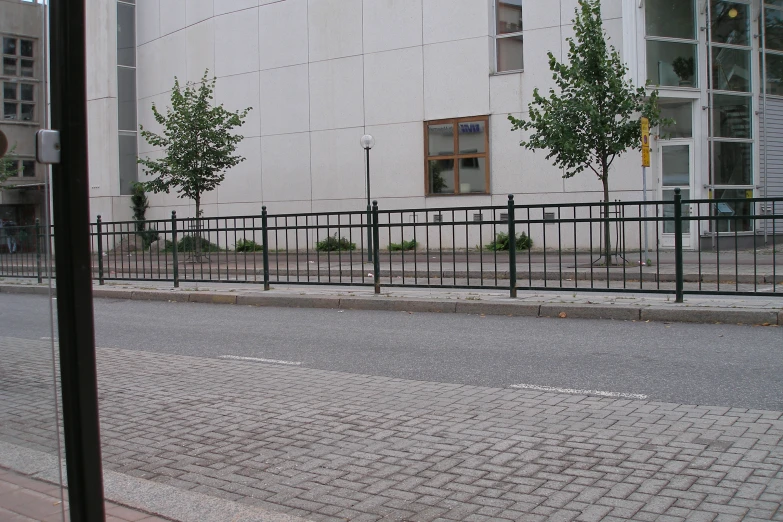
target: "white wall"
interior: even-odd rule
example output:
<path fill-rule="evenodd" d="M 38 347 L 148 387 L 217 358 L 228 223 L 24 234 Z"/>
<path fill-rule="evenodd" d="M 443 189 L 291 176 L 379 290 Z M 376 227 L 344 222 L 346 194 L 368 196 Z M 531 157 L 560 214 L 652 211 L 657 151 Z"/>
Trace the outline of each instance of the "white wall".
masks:
<path fill-rule="evenodd" d="M 576 0 L 525 1 L 525 72 L 494 75 L 493 2 L 489 0 L 145 0 L 137 4 L 139 123 L 152 130 L 159 130 L 151 116 L 151 103 L 165 108 L 174 78 L 198 80 L 207 67 L 217 78 L 216 100 L 232 110 L 254 107 L 241 131 L 245 139 L 238 152 L 248 159 L 230 172 L 222 186 L 204 199 L 206 215 L 258 214 L 264 203 L 272 213 L 364 209 L 364 154 L 358 138 L 369 132 L 378 140 L 371 154 L 373 198 L 384 208 L 429 207 L 504 203 L 508 193 L 515 193 L 518 201 L 596 201 L 602 198 L 600 181 L 589 172 L 565 181 L 543 152 L 530 153 L 518 146 L 520 134 L 511 132 L 507 114 L 521 115 L 531 100 L 534 87 L 547 90 L 552 82 L 546 54 L 549 50 L 563 59 L 565 37 L 571 36 Z M 423 121 L 490 114 L 491 196 L 425 197 Z M 614 165 L 610 186 L 625 198 L 637 199 L 641 184 L 636 153 L 630 153 Z M 181 217 L 194 214 L 192 202 L 171 195 L 152 195 L 149 217 L 166 217 L 175 209 Z M 603 0 L 605 25 L 615 47 L 623 49 L 622 0 Z M 139 147 L 141 155 L 158 155 L 142 140 Z M 95 134 L 107 133 L 116 148 L 115 133 L 96 128 Z M 116 87 L 104 86 L 110 100 Z"/>

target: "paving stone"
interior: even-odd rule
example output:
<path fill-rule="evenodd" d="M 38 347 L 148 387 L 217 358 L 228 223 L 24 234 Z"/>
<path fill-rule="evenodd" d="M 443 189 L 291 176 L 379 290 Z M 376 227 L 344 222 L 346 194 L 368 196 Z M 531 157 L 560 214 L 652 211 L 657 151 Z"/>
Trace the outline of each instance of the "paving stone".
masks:
<path fill-rule="evenodd" d="M 615 519 L 706 520 L 730 517 L 781 518 L 783 497 L 783 423 L 779 412 L 763 412 L 434 383 L 317 370 L 114 349 L 97 350 L 105 468 L 171 485 L 259 506 L 273 506 L 280 512 L 325 520 L 462 520 L 488 518 L 518 520 L 562 517 L 583 520 Z M 0 394 L 0 440 L 52 452 L 57 446 L 49 407 L 53 390 L 40 385 L 51 366 L 45 342 L 0 338 L 0 356 L 7 371 Z"/>

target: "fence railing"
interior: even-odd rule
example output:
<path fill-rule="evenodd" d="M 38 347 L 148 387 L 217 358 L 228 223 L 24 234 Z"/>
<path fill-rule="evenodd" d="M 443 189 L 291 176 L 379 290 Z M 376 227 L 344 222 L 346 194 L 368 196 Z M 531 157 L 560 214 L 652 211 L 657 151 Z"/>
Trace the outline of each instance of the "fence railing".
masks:
<path fill-rule="evenodd" d="M 7 277 L 36 278 L 40 284 L 46 273 L 46 239 L 52 235 L 36 218 L 35 225 L 17 226 L 3 225 L 0 229 L 0 277 Z"/>
<path fill-rule="evenodd" d="M 324 285 L 384 287 L 413 287 L 467 289 L 501 289 L 516 297 L 518 290 L 673 294 L 678 302 L 687 294 L 783 295 L 783 198 L 683 200 L 678 190 L 671 201 L 518 205 L 511 195 L 506 205 L 383 210 L 374 203 L 370 217 L 363 211 L 296 214 L 268 214 L 265 206 L 259 216 L 176 218 L 138 222 L 95 222 L 92 227 L 95 278 L 99 281 L 144 281 L 171 282 L 175 287 L 185 283 L 214 282 L 263 284 L 266 290 L 273 285 Z M 31 259 L 13 255 L 0 259 L 0 276 L 33 277 L 40 273 Z"/>

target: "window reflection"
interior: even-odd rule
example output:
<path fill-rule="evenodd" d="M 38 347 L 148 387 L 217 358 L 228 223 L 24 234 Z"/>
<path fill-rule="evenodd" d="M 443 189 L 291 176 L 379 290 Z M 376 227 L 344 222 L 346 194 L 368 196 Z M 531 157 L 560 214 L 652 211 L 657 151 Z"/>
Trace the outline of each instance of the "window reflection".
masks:
<path fill-rule="evenodd" d="M 752 185 L 752 143 L 718 142 L 713 143 L 713 162 L 714 184 L 719 185 Z"/>
<path fill-rule="evenodd" d="M 428 171 L 430 189 L 430 193 L 437 194 L 455 193 L 455 183 L 454 160 L 430 160 Z"/>
<path fill-rule="evenodd" d="M 647 45 L 647 77 L 654 85 L 667 86 L 696 87 L 697 83 L 696 77 L 697 65 L 697 48 L 695 44 L 669 42 L 648 40 Z"/>
<path fill-rule="evenodd" d="M 663 126 L 661 130 L 662 137 L 665 139 L 690 138 L 693 136 L 693 120 L 692 113 L 693 103 L 689 101 L 680 102 L 676 101 L 671 102 L 667 101 L 660 101 L 659 106 L 662 118 L 674 120 L 674 124 L 670 126 Z"/>
<path fill-rule="evenodd" d="M 651 36 L 687 39 L 696 39 L 695 20 L 695 6 L 693 0 L 645 0 L 646 35 Z"/>
<path fill-rule="evenodd" d="M 713 47 L 713 62 L 712 66 L 713 84 L 713 89 L 718 90 L 745 92 L 750 92 L 751 86 L 750 76 L 751 72 L 750 63 L 750 51 L 717 47 Z"/>
<path fill-rule="evenodd" d="M 522 0 L 497 0 L 497 34 L 515 33 L 523 31 L 522 18 Z"/>
<path fill-rule="evenodd" d="M 442 156 L 454 154 L 454 131 L 453 124 L 428 125 L 428 156 Z"/>
<path fill-rule="evenodd" d="M 711 33 L 713 42 L 737 45 L 750 45 L 749 33 L 750 5 L 720 0 L 711 0 Z"/>
<path fill-rule="evenodd" d="M 714 136 L 732 138 L 751 138 L 752 114 L 751 116 L 752 102 L 751 98 L 747 97 L 715 94 L 713 102 L 713 114 Z"/>

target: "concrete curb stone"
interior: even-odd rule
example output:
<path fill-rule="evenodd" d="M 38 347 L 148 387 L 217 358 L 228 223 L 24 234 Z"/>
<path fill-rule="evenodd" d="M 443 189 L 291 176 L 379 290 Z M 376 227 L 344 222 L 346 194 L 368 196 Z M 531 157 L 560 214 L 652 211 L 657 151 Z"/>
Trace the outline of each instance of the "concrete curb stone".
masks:
<path fill-rule="evenodd" d="M 567 304 L 541 304 L 539 313 L 540 317 L 546 317 L 555 318 L 560 317 L 560 313 L 565 313 L 565 318 L 590 319 L 631 320 L 640 320 L 640 308 L 637 307 Z"/>
<path fill-rule="evenodd" d="M 782 313 L 771 310 L 748 310 L 713 308 L 703 308 L 645 308 L 641 310 L 641 319 L 646 321 L 667 322 L 706 323 L 743 324 L 762 324 L 779 325 Z"/>
<path fill-rule="evenodd" d="M 237 294 L 217 292 L 207 292 L 190 292 L 188 301 L 194 303 L 223 304 L 237 304 Z"/>
<path fill-rule="evenodd" d="M 109 288 L 93 288 L 93 298 L 123 299 L 127 299 L 131 298 L 128 294 L 128 290 Z"/>
<path fill-rule="evenodd" d="M 190 292 L 157 291 L 147 290 L 133 290 L 131 294 L 131 300 L 161 301 L 188 302 L 190 301 Z M 98 297 L 94 290 L 94 295 Z"/>
<path fill-rule="evenodd" d="M 50 289 L 46 286 L 30 285 L 24 285 L 4 284 L 0 286 L 0 293 L 15 294 L 25 294 L 48 295 Z M 52 288 L 53 295 L 56 295 L 56 289 Z"/>
<path fill-rule="evenodd" d="M 246 306 L 275 307 L 308 308 L 319 308 L 336 309 L 340 307 L 340 299 L 336 297 L 302 296 L 289 296 L 269 294 L 263 295 L 238 295 L 236 304 Z"/>
<path fill-rule="evenodd" d="M 352 310 L 406 311 L 411 312 L 442 313 L 456 313 L 457 303 L 454 301 L 430 299 L 392 298 L 386 297 L 379 296 L 375 297 L 341 297 L 339 307 Z"/>
<path fill-rule="evenodd" d="M 100 298 L 202 303 L 276 307 L 395 311 L 434 313 L 453 313 L 557 318 L 564 312 L 565 318 L 578 319 L 645 320 L 659 322 L 712 323 L 761 325 L 765 324 L 783 326 L 783 310 L 770 309 L 726 308 L 713 307 L 614 305 L 564 303 L 533 303 L 526 301 L 515 301 L 428 299 L 380 296 L 367 297 L 358 296 L 283 295 L 271 293 L 244 294 L 214 291 L 191 292 L 187 291 L 141 290 L 129 288 L 107 288 L 99 287 L 93 289 L 93 297 Z M 49 287 L 34 285 L 0 284 L 0 293 L 48 295 Z"/>
<path fill-rule="evenodd" d="M 500 315 L 526 317 L 539 317 L 541 304 L 536 304 L 509 302 L 493 302 L 471 301 L 457 301 L 455 313 L 493 315 Z"/>

